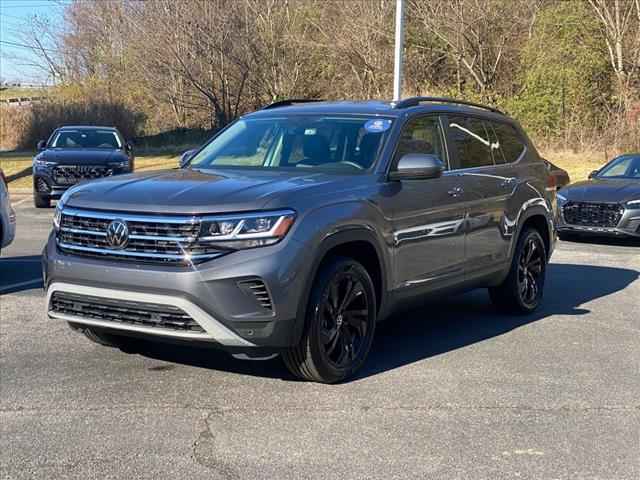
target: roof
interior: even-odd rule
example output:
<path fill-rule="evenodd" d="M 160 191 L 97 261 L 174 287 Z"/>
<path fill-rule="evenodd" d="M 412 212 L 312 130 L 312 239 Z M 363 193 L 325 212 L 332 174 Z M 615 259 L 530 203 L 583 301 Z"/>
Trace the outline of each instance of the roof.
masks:
<path fill-rule="evenodd" d="M 117 128 L 113 126 L 105 126 L 85 125 L 65 125 L 57 128 L 57 130 L 72 129 L 79 129 L 96 130 L 100 129 L 101 130 L 117 130 Z"/>
<path fill-rule="evenodd" d="M 486 107 L 466 105 L 449 101 L 445 103 L 436 101 L 422 101 L 416 104 L 401 108 L 396 107 L 396 102 L 380 100 L 356 101 L 303 101 L 294 101 L 290 104 L 284 101 L 282 105 L 276 104 L 246 115 L 252 117 L 272 117 L 281 115 L 312 114 L 319 114 L 372 115 L 392 117 L 400 117 L 409 112 L 441 112 L 474 114 L 481 113 L 485 116 L 504 119 L 506 115 L 491 111 Z"/>

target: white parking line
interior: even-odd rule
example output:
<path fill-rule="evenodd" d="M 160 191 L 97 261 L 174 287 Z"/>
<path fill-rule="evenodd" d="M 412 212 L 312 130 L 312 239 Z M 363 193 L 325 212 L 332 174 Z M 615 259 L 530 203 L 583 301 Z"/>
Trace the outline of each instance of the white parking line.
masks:
<path fill-rule="evenodd" d="M 1 288 L 0 289 L 0 293 L 11 290 L 15 288 L 18 288 L 31 285 L 41 284 L 43 280 L 39 279 L 35 279 L 29 281 L 21 282 L 5 286 Z"/>
<path fill-rule="evenodd" d="M 23 203 L 30 199 L 29 198 L 25 198 L 15 202 L 12 202 L 12 206 L 14 206 L 14 207 Z"/>

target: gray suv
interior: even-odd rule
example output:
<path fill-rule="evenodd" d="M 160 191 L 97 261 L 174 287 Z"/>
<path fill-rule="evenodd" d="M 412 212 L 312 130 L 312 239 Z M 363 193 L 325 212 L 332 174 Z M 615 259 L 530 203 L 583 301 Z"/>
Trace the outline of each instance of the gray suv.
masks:
<path fill-rule="evenodd" d="M 397 101 L 336 102 L 282 101 L 240 118 L 196 151 L 185 154 L 178 169 L 105 178 L 72 188 L 58 202 L 51 235 L 43 257 L 48 316 L 65 321 L 97 343 L 133 352 L 141 338 L 221 347 L 238 356 L 263 357 L 279 352 L 293 375 L 308 380 L 331 383 L 347 379 L 365 363 L 377 324 L 416 299 L 485 287 L 498 308 L 524 314 L 536 310 L 542 299 L 546 266 L 554 246 L 555 186 L 543 160 L 518 124 L 494 108 L 442 98 L 419 97 Z"/>

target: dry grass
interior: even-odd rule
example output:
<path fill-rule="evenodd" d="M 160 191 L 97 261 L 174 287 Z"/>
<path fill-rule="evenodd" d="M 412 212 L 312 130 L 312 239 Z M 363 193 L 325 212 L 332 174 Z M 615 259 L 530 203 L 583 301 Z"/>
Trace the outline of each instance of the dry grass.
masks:
<path fill-rule="evenodd" d="M 604 165 L 606 160 L 603 152 L 589 152 L 575 153 L 570 151 L 552 150 L 544 150 L 540 153 L 547 159 L 558 166 L 568 171 L 572 182 L 586 179 L 590 172 Z M 29 170 L 34 152 L 5 152 L 0 154 L 0 166 L 7 176 L 21 172 L 25 172 L 25 176 L 9 183 L 10 191 L 30 189 L 32 184 L 31 176 Z M 184 149 L 169 151 L 153 151 L 136 154 L 136 171 L 156 170 L 177 167 L 180 155 Z"/>
<path fill-rule="evenodd" d="M 24 171 L 24 176 L 9 182 L 9 191 L 15 193 L 33 188 L 30 170 L 34 152 L 0 152 L 0 167 L 4 172 L 7 177 Z M 177 167 L 182 150 L 180 153 L 171 152 L 157 153 L 144 153 L 136 154 L 136 171 L 157 170 Z"/>
<path fill-rule="evenodd" d="M 586 152 L 576 153 L 571 151 L 553 150 L 541 150 L 542 156 L 554 164 L 568 172 L 572 183 L 573 182 L 587 179 L 589 173 L 603 166 L 605 163 L 613 158 L 613 154 L 609 154 L 608 159 L 603 152 Z"/>

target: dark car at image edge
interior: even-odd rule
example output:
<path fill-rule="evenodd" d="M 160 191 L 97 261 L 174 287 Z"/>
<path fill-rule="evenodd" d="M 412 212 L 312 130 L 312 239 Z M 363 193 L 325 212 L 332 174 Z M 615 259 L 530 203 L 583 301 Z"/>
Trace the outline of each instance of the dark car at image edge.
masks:
<path fill-rule="evenodd" d="M 640 238 L 640 154 L 625 154 L 615 158 L 598 170 L 591 173 L 588 180 L 574 183 L 558 191 L 557 195 L 560 212 L 557 228 L 561 239 L 569 239 L 579 236 L 604 236 Z"/>
<path fill-rule="evenodd" d="M 33 181 L 34 203 L 37 208 L 49 208 L 51 200 L 59 199 L 66 190 L 79 182 L 131 172 L 134 170 L 134 157 L 132 147 L 115 127 L 89 126 L 64 126 L 55 130 L 48 139 L 39 141 L 37 147 L 38 153 L 33 160 Z"/>
<path fill-rule="evenodd" d="M 430 297 L 488 287 L 492 301 L 503 311 L 525 314 L 533 311 L 542 303 L 546 266 L 555 245 L 555 182 L 530 140 L 516 122 L 494 108 L 449 99 L 416 97 L 398 101 L 331 102 L 283 101 L 239 118 L 196 151 L 185 154 L 178 169 L 109 177 L 82 184 L 66 192 L 56 207 L 53 230 L 42 256 L 49 318 L 65 321 L 94 342 L 131 352 L 140 347 L 140 339 L 206 345 L 224 349 L 237 356 L 264 357 L 278 352 L 295 377 L 332 384 L 353 376 L 365 362 L 378 322 L 390 318 L 392 313 Z"/>

